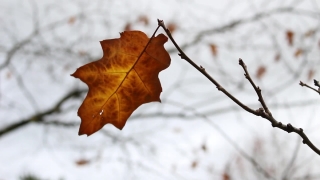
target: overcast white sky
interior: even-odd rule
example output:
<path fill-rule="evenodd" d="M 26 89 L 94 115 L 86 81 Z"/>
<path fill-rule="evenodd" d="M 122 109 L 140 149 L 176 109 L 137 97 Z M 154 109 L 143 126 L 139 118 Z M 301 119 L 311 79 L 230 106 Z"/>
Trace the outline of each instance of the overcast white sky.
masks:
<path fill-rule="evenodd" d="M 173 34 L 178 44 L 183 45 L 185 52 L 241 101 L 253 108 L 259 108 L 258 98 L 250 85 L 243 76 L 243 71 L 238 64 L 238 58 L 243 58 L 256 83 L 261 87 L 274 116 L 283 123 L 291 123 L 302 128 L 315 144 L 320 148 L 320 134 L 316 131 L 320 127 L 318 95 L 309 89 L 298 86 L 300 80 L 312 85 L 312 78 L 319 78 L 320 36 L 319 26 L 320 4 L 319 0 L 296 1 L 292 0 L 278 1 L 255 0 L 241 1 L 230 0 L 224 1 L 165 0 L 159 1 L 135 0 L 101 0 L 90 2 L 83 0 L 55 1 L 51 0 L 1 0 L 0 8 L 0 130 L 51 108 L 65 95 L 75 89 L 86 89 L 85 84 L 70 76 L 78 67 L 90 61 L 99 59 L 102 53 L 99 41 L 110 38 L 117 38 L 129 22 L 132 29 L 142 30 L 150 37 L 157 26 L 157 18 L 176 25 L 177 29 Z M 171 42 L 167 42 L 165 46 L 171 53 L 171 66 L 160 74 L 163 91 L 161 95 L 163 103 L 151 103 L 141 106 L 129 119 L 124 129 L 120 131 L 111 125 L 106 125 L 103 130 L 89 137 L 78 135 L 78 125 L 69 127 L 32 123 L 0 136 L 0 180 L 13 180 L 27 174 L 33 174 L 43 179 L 85 180 L 90 179 L 221 179 L 224 172 L 229 172 L 233 179 L 255 179 L 263 177 L 240 151 L 235 148 L 235 144 L 246 154 L 255 159 L 278 180 L 282 176 L 295 151 L 298 139 L 297 135 L 287 133 L 271 127 L 268 121 L 242 111 L 203 76 L 178 56 Z M 292 166 L 300 165 L 296 171 L 290 170 L 294 178 L 308 173 L 313 174 L 319 173 L 320 158 L 302 143 Z M 62 111 L 45 117 L 44 122 L 80 123 L 80 119 L 77 115 L 77 110 L 84 97 L 84 93 L 80 98 L 67 100 L 61 107 Z M 294 44 L 289 46 L 285 34 L 289 30 L 294 32 Z M 256 77 L 257 70 L 262 67 L 267 69 L 261 79 Z M 213 55 L 210 49 L 210 44 L 217 46 L 217 56 Z M 252 151 L 260 142 L 263 150 L 256 152 Z M 139 21 L 139 17 L 148 17 L 149 24 Z M 307 167 L 302 161 L 313 159 Z M 79 160 L 86 160 L 86 164 L 78 165 Z M 298 49 L 303 51 L 300 55 L 296 55 Z M 243 170 L 236 165 L 243 163 Z M 280 61 L 274 59 L 280 53 Z"/>

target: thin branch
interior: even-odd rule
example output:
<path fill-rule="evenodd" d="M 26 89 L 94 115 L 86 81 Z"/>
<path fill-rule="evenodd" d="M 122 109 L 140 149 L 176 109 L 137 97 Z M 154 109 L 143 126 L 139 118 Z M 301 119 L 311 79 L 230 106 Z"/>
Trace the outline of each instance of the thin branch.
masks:
<path fill-rule="evenodd" d="M 200 72 L 205 76 L 214 84 L 215 84 L 218 90 L 221 91 L 236 103 L 241 107 L 251 113 L 256 114 L 257 114 L 257 112 L 249 108 L 243 104 L 237 99 L 227 91 L 215 80 L 208 74 L 202 66 L 199 66 L 194 63 L 181 49 L 177 44 L 173 38 L 170 32 L 165 26 L 163 21 L 162 20 L 158 20 L 158 25 L 162 27 L 179 52 L 178 56 L 179 55 L 182 59 L 184 59 Z M 236 144 L 232 143 L 231 143 L 240 153 L 241 154 L 252 163 L 253 163 L 254 167 L 255 167 L 267 178 L 273 178 L 267 172 L 263 170 L 259 164 L 252 158 L 246 154 L 241 150 L 240 149 Z M 212 123 L 211 121 L 207 120 L 208 123 L 216 128 L 219 128 L 213 124 Z M 206 119 L 206 118 L 203 114 L 202 117 Z"/>
<path fill-rule="evenodd" d="M 219 131 L 222 136 L 237 150 L 240 154 L 252 164 L 257 171 L 263 175 L 268 179 L 276 179 L 270 175 L 269 172 L 264 169 L 254 158 L 249 155 L 238 146 L 222 129 L 213 122 L 208 119 L 205 115 L 202 115 L 202 116 L 210 126 L 214 127 L 217 131 Z"/>
<path fill-rule="evenodd" d="M 37 15 L 35 14 L 33 15 L 34 23 L 34 29 L 31 34 L 24 39 L 17 43 L 11 48 L 7 51 L 5 59 L 3 63 L 1 64 L 0 65 L 0 71 L 8 66 L 11 62 L 16 53 L 18 52 L 24 47 L 30 43 L 35 39 L 34 38 L 48 31 L 52 31 L 52 30 L 57 28 L 65 24 L 68 22 L 68 18 L 64 18 L 60 20 L 55 21 L 43 27 L 39 27 L 38 21 L 37 20 L 35 16 Z M 72 16 L 75 17 L 80 17 L 84 14 L 91 14 L 89 13 L 93 11 L 89 11 L 85 12 L 81 12 L 74 15 Z M 34 8 L 36 8 L 35 6 L 34 4 Z"/>
<path fill-rule="evenodd" d="M 320 174 L 314 174 L 316 175 L 309 174 L 305 174 L 307 175 L 295 178 L 292 178 L 292 180 L 319 180 L 320 176 Z"/>
<path fill-rule="evenodd" d="M 20 74 L 18 72 L 14 66 L 10 66 L 10 68 L 11 68 L 13 72 L 17 74 L 16 76 L 16 80 L 19 87 L 19 90 L 23 91 L 22 92 L 29 101 L 30 104 L 34 109 L 36 112 L 39 108 L 38 109 L 38 105 L 34 97 L 31 92 L 26 86 L 24 80 Z"/>
<path fill-rule="evenodd" d="M 13 46 L 7 53 L 5 60 L 1 65 L 0 63 L 0 70 L 1 70 L 7 66 L 8 66 L 11 60 L 17 51 L 18 51 L 27 44 L 30 43 L 33 38 L 33 37 L 37 35 L 38 31 L 34 31 L 33 33 L 23 40 Z"/>
<path fill-rule="evenodd" d="M 243 59 L 239 59 L 239 63 L 241 67 L 242 66 L 245 72 L 245 74 L 244 74 L 246 78 L 247 79 L 248 79 L 250 83 L 256 92 L 259 98 L 258 100 L 261 104 L 264 110 L 267 114 L 268 115 L 272 117 L 272 115 L 265 102 L 262 96 L 261 90 L 260 87 L 256 86 L 247 70 L 247 66 L 245 64 L 242 60 Z M 260 110 L 261 109 L 257 110 L 260 111 Z"/>
<path fill-rule="evenodd" d="M 68 100 L 72 98 L 80 96 L 83 93 L 87 91 L 85 90 L 81 90 L 77 89 L 72 91 L 67 94 L 62 98 L 51 108 L 45 111 L 38 113 L 36 113 L 28 118 L 22 120 L 18 122 L 12 124 L 8 126 L 1 129 L 0 130 L 0 137 L 2 136 L 26 125 L 33 122 L 39 122 L 44 121 L 46 116 L 56 113 L 60 112 L 61 110 L 61 106 Z"/>
<path fill-rule="evenodd" d="M 232 100 L 243 109 L 248 112 L 257 116 L 260 116 L 270 121 L 273 127 L 276 127 L 285 131 L 289 133 L 294 132 L 301 136 L 302 140 L 303 138 L 303 143 L 308 145 L 313 151 L 319 155 L 320 155 L 320 151 L 309 139 L 303 131 L 303 130 L 304 129 L 295 127 L 289 123 L 287 125 L 283 124 L 275 119 L 272 115 L 262 96 L 261 91 L 261 89 L 255 85 L 248 72 L 245 63 L 241 60 L 243 59 L 239 59 L 239 63 L 245 71 L 245 76 L 249 81 L 255 90 L 259 98 L 260 104 L 261 102 L 262 108 L 255 110 L 254 110 L 245 105 L 232 95 L 226 90 L 214 79 L 205 71 L 205 68 L 196 64 L 186 55 L 175 41 L 171 34 L 171 33 L 166 27 L 163 21 L 162 20 L 158 20 L 158 25 L 162 27 L 178 51 L 180 53 L 178 54 L 181 58 L 185 60 L 201 73 L 208 79 L 216 86 L 218 90 L 222 92 Z"/>
<path fill-rule="evenodd" d="M 303 87 L 304 86 L 309 88 L 320 94 L 320 86 L 318 90 L 306 84 L 301 81 L 300 81 L 299 85 L 301 85 Z M 319 86 L 319 82 L 316 80 L 314 80 L 315 86 Z"/>
<path fill-rule="evenodd" d="M 291 160 L 290 160 L 282 174 L 283 174 L 282 177 L 283 180 L 287 180 L 289 178 L 288 175 L 292 175 L 293 174 L 289 174 L 289 173 L 295 162 L 298 155 L 298 154 L 300 147 L 301 143 L 299 141 L 300 141 L 299 138 L 295 148 L 291 157 Z"/>
<path fill-rule="evenodd" d="M 40 124 L 52 126 L 67 127 L 74 127 L 79 125 L 79 122 L 74 121 L 68 122 L 66 122 L 55 120 L 51 121 L 37 121 L 35 122 Z"/>
<path fill-rule="evenodd" d="M 283 8 L 279 8 L 271 10 L 267 12 L 261 12 L 247 18 L 239 19 L 232 21 L 231 22 L 221 26 L 212 28 L 211 29 L 207 29 L 199 32 L 191 42 L 187 43 L 184 44 L 180 46 L 181 49 L 185 49 L 201 41 L 205 36 L 218 33 L 224 33 L 229 30 L 231 30 L 239 26 L 244 24 L 253 22 L 278 14 L 291 13 L 298 14 L 311 17 L 318 18 L 320 15 L 320 13 L 316 12 L 309 12 L 302 10 L 296 9 L 292 7 L 281 7 Z M 176 52 L 175 48 L 167 50 L 169 53 Z"/>
<path fill-rule="evenodd" d="M 303 138 L 303 143 L 308 145 L 311 149 L 319 155 L 320 155 L 320 151 L 309 139 L 303 131 L 303 130 L 304 129 L 295 127 L 289 123 L 287 125 L 283 124 L 275 119 L 272 115 L 263 99 L 261 92 L 261 89 L 255 85 L 255 84 L 251 78 L 247 70 L 246 71 L 246 66 L 242 59 L 239 59 L 239 63 L 241 67 L 242 66 L 245 72 L 245 77 L 247 78 L 254 88 L 256 92 L 259 97 L 259 101 L 260 101 L 263 108 L 259 108 L 257 112 L 260 114 L 257 116 L 260 116 L 270 121 L 273 127 L 276 127 L 285 131 L 289 133 L 294 132 L 301 136 L 302 140 Z"/>
<path fill-rule="evenodd" d="M 254 166 L 259 173 L 263 174 L 266 178 L 271 179 L 276 179 L 270 175 L 256 160 L 240 148 L 240 146 L 233 140 L 227 135 L 227 133 L 222 130 L 218 125 L 209 119 L 207 115 L 202 113 L 198 113 L 195 108 L 192 107 L 194 106 L 186 106 L 182 109 L 184 109 L 189 112 L 191 111 L 193 115 L 192 118 L 192 119 L 196 119 L 193 117 L 201 118 L 212 127 L 218 131 L 223 138 L 233 146 L 233 148 L 237 150 L 240 155 L 242 156 Z M 170 102 L 171 105 L 175 105 L 179 107 L 182 107 L 183 105 L 179 103 L 171 101 Z M 185 113 L 182 113 L 180 114 L 185 116 L 185 115 Z M 182 117 L 180 118 L 184 119 L 186 118 Z M 158 117 L 160 116 L 156 116 L 154 117 Z M 171 117 L 172 119 L 172 116 L 168 116 Z M 186 116 L 186 117 L 190 117 L 188 116 Z M 164 102 L 167 103 L 169 102 Z"/>
<path fill-rule="evenodd" d="M 130 116 L 130 121 L 136 120 L 140 120 L 153 118 L 160 117 L 164 119 L 171 118 L 178 118 L 184 120 L 192 121 L 199 117 L 199 116 L 194 114 L 188 115 L 184 113 L 180 112 L 174 112 L 170 113 L 166 112 L 154 112 L 150 113 L 142 112 L 143 113 L 132 114 L 134 115 Z M 201 112 L 201 115 L 204 115 L 209 118 L 223 113 L 236 112 L 242 110 L 236 106 L 232 105 L 224 107 L 220 108 L 219 108 L 205 112 Z M 318 101 L 308 100 L 307 101 L 299 102 L 290 102 L 287 104 L 270 104 L 269 107 L 275 107 L 279 109 L 281 108 L 284 109 L 290 107 L 301 107 L 313 105 L 317 103 L 318 105 Z M 37 121 L 36 123 L 47 125 L 66 127 L 71 127 L 78 126 L 80 122 L 74 121 L 67 121 L 67 122 L 56 120 L 51 120 L 47 121 Z M 178 107 L 181 107 L 184 109 L 188 109 L 193 106 L 182 107 L 183 106 L 182 105 L 172 101 L 166 100 L 162 100 L 162 104 L 167 104 L 174 105 Z M 250 104 L 250 106 L 257 106 L 257 104 Z"/>
<path fill-rule="evenodd" d="M 251 113 L 258 115 L 258 113 L 248 107 L 241 102 L 227 91 L 214 79 L 205 71 L 205 68 L 200 65 L 201 66 L 199 66 L 192 61 L 182 50 L 175 41 L 172 36 L 170 31 L 166 27 L 163 21 L 162 20 L 158 20 L 159 26 L 161 26 L 164 30 L 168 36 L 179 52 L 179 54 L 178 54 L 181 58 L 185 60 L 201 73 L 214 84 L 215 84 L 217 89 L 220 91 L 221 91 L 231 99 L 237 104 L 245 110 Z"/>

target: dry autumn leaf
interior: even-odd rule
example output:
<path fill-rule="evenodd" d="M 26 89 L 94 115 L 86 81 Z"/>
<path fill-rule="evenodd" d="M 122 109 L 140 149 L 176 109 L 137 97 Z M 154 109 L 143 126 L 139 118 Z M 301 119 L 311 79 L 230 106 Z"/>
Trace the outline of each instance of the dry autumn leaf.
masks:
<path fill-rule="evenodd" d="M 198 161 L 194 160 L 191 164 L 191 168 L 194 169 L 198 166 Z"/>
<path fill-rule="evenodd" d="M 294 32 L 290 30 L 286 31 L 286 37 L 289 45 L 292 46 L 293 44 Z"/>
<path fill-rule="evenodd" d="M 299 48 L 295 51 L 294 56 L 297 58 L 302 55 L 303 51 L 303 50 Z"/>
<path fill-rule="evenodd" d="M 277 53 L 275 56 L 274 60 L 277 62 L 280 61 L 281 55 L 280 53 Z"/>
<path fill-rule="evenodd" d="M 308 79 L 307 77 L 308 81 L 309 81 L 313 79 L 315 72 L 313 69 L 310 69 L 308 72 Z"/>
<path fill-rule="evenodd" d="M 177 25 L 175 23 L 171 22 L 167 24 L 167 27 L 171 33 L 174 33 L 177 29 Z"/>
<path fill-rule="evenodd" d="M 149 25 L 149 20 L 147 16 L 146 15 L 143 15 L 139 16 L 139 17 L 137 21 L 143 23 L 145 25 Z"/>
<path fill-rule="evenodd" d="M 81 123 L 79 131 L 79 135 L 85 134 L 90 135 L 102 128 L 105 124 L 110 123 L 119 129 L 123 128 L 127 120 L 136 108 L 143 104 L 154 101 L 160 101 L 160 95 L 162 88 L 158 76 L 159 72 L 169 67 L 171 61 L 169 55 L 163 45 L 168 39 L 165 35 L 160 34 L 150 40 L 142 31 L 128 31 L 120 34 L 120 38 L 105 40 L 100 42 L 103 50 L 103 57 L 99 60 L 85 65 L 77 69 L 73 76 L 80 79 L 88 85 L 89 89 L 88 93 L 84 101 L 78 110 L 78 114 L 81 119 Z"/>
<path fill-rule="evenodd" d="M 260 79 L 262 78 L 266 71 L 266 67 L 265 66 L 261 66 L 257 69 L 256 76 L 259 80 Z"/>
<path fill-rule="evenodd" d="M 228 163 L 225 165 L 225 169 L 222 175 L 222 180 L 231 180 L 232 179 L 229 173 L 230 171 L 230 163 Z"/>
<path fill-rule="evenodd" d="M 69 18 L 68 23 L 69 24 L 71 25 L 75 23 L 76 19 L 77 18 L 73 16 Z"/>
<path fill-rule="evenodd" d="M 231 179 L 229 174 L 225 172 L 225 173 L 222 174 L 222 180 L 231 180 Z"/>
<path fill-rule="evenodd" d="M 205 143 L 204 142 L 201 146 L 201 148 L 205 153 L 207 151 L 207 147 Z"/>
<path fill-rule="evenodd" d="M 210 44 L 210 48 L 212 53 L 214 57 L 216 57 L 218 52 L 217 47 L 215 44 Z"/>
<path fill-rule="evenodd" d="M 88 165 L 90 162 L 90 160 L 84 159 L 80 159 L 78 160 L 74 163 L 78 166 Z"/>
<path fill-rule="evenodd" d="M 310 29 L 312 30 L 308 30 L 304 35 L 305 37 L 309 37 L 313 36 L 316 32 L 316 30 L 314 29 Z"/>

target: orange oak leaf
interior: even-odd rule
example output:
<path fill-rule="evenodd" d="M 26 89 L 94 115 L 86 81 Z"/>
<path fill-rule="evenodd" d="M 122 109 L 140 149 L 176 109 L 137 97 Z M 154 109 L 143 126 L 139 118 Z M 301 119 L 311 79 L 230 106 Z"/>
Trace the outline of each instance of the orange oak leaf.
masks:
<path fill-rule="evenodd" d="M 110 123 L 121 130 L 132 113 L 136 109 L 142 104 L 154 101 L 160 102 L 160 95 L 162 88 L 158 76 L 159 72 L 169 67 L 171 59 L 168 53 L 163 46 L 168 39 L 165 35 L 160 34 L 150 40 L 145 33 L 138 31 L 126 31 L 120 34 L 120 38 L 105 40 L 100 42 L 103 50 L 103 57 L 99 60 L 85 65 L 77 69 L 72 75 L 84 82 L 88 85 L 89 89 L 88 93 L 78 111 L 78 115 L 81 119 L 81 123 L 79 131 L 79 135 L 85 134 L 90 135 L 102 128 L 105 124 Z"/>

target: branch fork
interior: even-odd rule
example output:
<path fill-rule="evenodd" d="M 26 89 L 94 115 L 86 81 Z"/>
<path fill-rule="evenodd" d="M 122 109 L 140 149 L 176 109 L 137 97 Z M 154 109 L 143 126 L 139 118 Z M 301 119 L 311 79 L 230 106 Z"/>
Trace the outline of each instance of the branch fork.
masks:
<path fill-rule="evenodd" d="M 178 55 L 185 60 L 201 73 L 216 86 L 217 89 L 222 92 L 239 106 L 246 111 L 257 116 L 259 116 L 271 122 L 272 127 L 276 127 L 285 131 L 289 133 L 294 132 L 300 136 L 303 140 L 302 142 L 308 146 L 316 153 L 320 156 L 320 151 L 309 139 L 304 132 L 302 128 L 298 128 L 289 123 L 286 125 L 276 120 L 273 116 L 271 112 L 266 104 L 264 99 L 262 95 L 262 91 L 260 87 L 255 85 L 247 69 L 247 66 L 241 58 L 239 60 L 239 64 L 243 69 L 245 73 L 244 74 L 245 78 L 248 80 L 255 91 L 258 97 L 258 101 L 259 101 L 262 107 L 256 110 L 252 109 L 245 105 L 226 90 L 213 78 L 205 71 L 205 68 L 194 63 L 194 61 L 189 58 L 183 51 L 175 41 L 170 32 L 166 27 L 163 21 L 158 19 L 158 26 L 162 27 L 173 44 L 178 51 Z M 319 87 L 319 90 L 311 87 L 301 81 L 298 83 L 302 86 L 305 86 L 315 91 L 320 94 L 320 84 L 318 81 L 314 80 L 315 85 Z"/>

